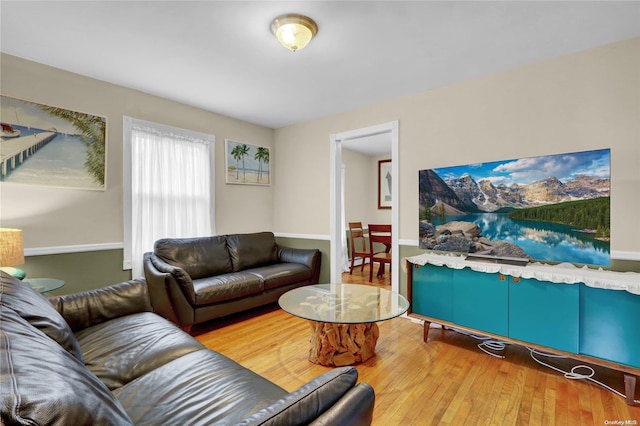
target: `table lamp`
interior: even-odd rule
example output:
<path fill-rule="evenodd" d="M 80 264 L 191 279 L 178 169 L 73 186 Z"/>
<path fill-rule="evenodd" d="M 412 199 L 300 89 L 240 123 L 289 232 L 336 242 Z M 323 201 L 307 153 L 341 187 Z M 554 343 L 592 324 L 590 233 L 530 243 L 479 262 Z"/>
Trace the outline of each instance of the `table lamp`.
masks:
<path fill-rule="evenodd" d="M 15 265 L 21 265 L 25 263 L 23 245 L 22 230 L 18 229 L 4 228 L 0 228 L 0 270 L 19 279 L 23 279 L 26 275 L 24 271 L 18 268 L 14 268 Z"/>

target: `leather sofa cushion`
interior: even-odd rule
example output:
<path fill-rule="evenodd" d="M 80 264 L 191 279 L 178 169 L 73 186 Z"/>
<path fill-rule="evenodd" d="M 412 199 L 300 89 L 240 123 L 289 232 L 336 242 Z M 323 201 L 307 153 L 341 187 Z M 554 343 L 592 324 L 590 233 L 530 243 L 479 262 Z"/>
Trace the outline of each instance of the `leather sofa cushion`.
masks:
<path fill-rule="evenodd" d="M 205 349 L 184 356 L 165 365 L 114 391 L 115 395 L 126 409 L 130 417 L 137 426 L 150 425 L 179 425 L 194 424 L 209 425 L 213 424 L 234 425 L 277 400 L 286 396 L 288 392 L 221 354 Z"/>
<path fill-rule="evenodd" d="M 3 306 L 0 310 L 0 321 L 2 325 L 0 332 L 0 406 L 2 410 L 1 424 L 66 425 L 129 425 L 133 424 L 122 406 L 102 382 L 86 368 L 84 364 L 37 328 L 32 326 L 15 312 Z"/>
<path fill-rule="evenodd" d="M 161 239 L 155 242 L 154 249 L 155 254 L 166 262 L 172 265 L 183 269 L 193 280 L 205 277 L 232 272 L 233 270 L 231 261 L 227 247 L 226 237 L 222 236 L 214 236 L 210 237 L 187 238 L 175 239 Z"/>
<path fill-rule="evenodd" d="M 265 266 L 248 270 L 246 272 L 253 274 L 260 278 L 264 283 L 264 289 L 267 290 L 295 283 L 303 282 L 311 279 L 311 269 L 301 264 L 289 263 L 278 263 L 271 265 Z"/>
<path fill-rule="evenodd" d="M 108 388 L 112 390 L 132 381 L 148 372 L 184 355 L 204 348 L 203 345 L 165 319 L 151 312 L 143 312 L 118 318 L 86 328 L 76 334 L 84 355 L 85 364 Z"/>
<path fill-rule="evenodd" d="M 262 266 L 279 262 L 277 247 L 274 234 L 270 232 L 261 232 L 259 233 L 227 235 L 227 244 L 234 271 L 239 271 Z"/>
<path fill-rule="evenodd" d="M 10 309 L 56 342 L 79 360 L 83 360 L 81 349 L 69 325 L 49 301 L 49 300 L 28 285 L 0 271 L 0 302 L 2 306 Z"/>
<path fill-rule="evenodd" d="M 261 293 L 264 289 L 264 285 L 260 278 L 255 275 L 248 272 L 236 272 L 194 280 L 193 283 L 195 295 L 194 305 L 205 305 L 213 303 L 217 303 Z"/>

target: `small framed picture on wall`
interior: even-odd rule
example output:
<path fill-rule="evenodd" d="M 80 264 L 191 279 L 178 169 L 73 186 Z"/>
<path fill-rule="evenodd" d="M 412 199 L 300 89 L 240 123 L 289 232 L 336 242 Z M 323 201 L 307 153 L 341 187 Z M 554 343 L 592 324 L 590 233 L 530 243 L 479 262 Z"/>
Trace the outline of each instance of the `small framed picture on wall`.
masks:
<path fill-rule="evenodd" d="M 270 166 L 272 161 L 270 148 L 227 139 L 226 144 L 226 184 L 233 184 L 256 185 L 271 185 L 271 173 Z"/>
<path fill-rule="evenodd" d="M 378 161 L 378 209 L 390 209 L 392 202 L 392 194 L 391 190 L 392 184 L 392 164 L 391 159 Z"/>

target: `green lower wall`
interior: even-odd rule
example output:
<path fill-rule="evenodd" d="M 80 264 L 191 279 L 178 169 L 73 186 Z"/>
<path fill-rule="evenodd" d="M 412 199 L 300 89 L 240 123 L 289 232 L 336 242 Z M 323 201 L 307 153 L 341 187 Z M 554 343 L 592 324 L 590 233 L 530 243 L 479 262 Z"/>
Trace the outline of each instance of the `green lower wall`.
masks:
<path fill-rule="evenodd" d="M 49 296 L 75 293 L 83 291 L 102 288 L 114 284 L 126 281 L 131 279 L 131 270 L 122 270 L 123 260 L 123 249 L 34 256 L 26 256 L 24 265 L 18 266 L 25 271 L 27 278 L 54 278 L 64 280 L 66 286 L 45 295 Z M 322 253 L 322 262 L 320 278 L 320 282 L 329 282 L 330 272 L 329 258 L 330 248 L 330 242 L 325 240 L 286 238 L 277 238 L 278 244 L 295 248 L 318 248 Z"/>
<path fill-rule="evenodd" d="M 65 280 L 66 285 L 60 289 L 47 293 L 47 295 L 60 295 L 101 288 L 131 279 L 131 270 L 122 270 L 123 258 L 123 249 L 50 255 L 32 256 L 26 257 L 26 263 L 20 266 L 26 273 L 28 278 L 53 278 Z M 330 283 L 330 240 L 325 240 L 276 237 L 277 244 L 294 248 L 318 248 L 322 254 L 322 263 L 319 283 Z M 632 272 L 640 272 L 640 261 L 612 260 L 610 269 L 619 271 Z M 400 246 L 400 258 L 418 255 L 425 251 L 413 246 Z M 407 285 L 407 275 L 401 268 L 399 288 L 401 294 L 406 295 Z"/>
<path fill-rule="evenodd" d="M 123 260 L 123 250 L 119 249 L 109 250 L 49 255 L 31 256 L 25 258 L 25 265 L 18 266 L 25 271 L 27 278 L 54 278 L 64 280 L 66 286 L 46 294 L 48 296 L 75 293 L 83 291 L 101 288 L 131 279 L 131 270 L 122 270 Z"/>
<path fill-rule="evenodd" d="M 627 272 L 636 272 L 640 273 L 640 261 L 622 260 L 618 260 L 612 259 L 611 264 L 609 268 L 602 268 L 604 269 L 608 269 L 616 271 Z"/>

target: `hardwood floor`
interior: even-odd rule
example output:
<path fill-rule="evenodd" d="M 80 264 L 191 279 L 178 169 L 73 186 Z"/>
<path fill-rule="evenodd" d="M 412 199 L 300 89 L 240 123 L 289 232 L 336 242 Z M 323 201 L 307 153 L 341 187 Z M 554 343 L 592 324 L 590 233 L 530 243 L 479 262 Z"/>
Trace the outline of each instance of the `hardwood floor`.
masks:
<path fill-rule="evenodd" d="M 371 384 L 377 393 L 373 424 L 378 425 L 581 425 L 640 425 L 640 406 L 628 407 L 624 398 L 588 381 L 566 379 L 561 374 L 535 362 L 524 347 L 508 344 L 503 353 L 504 359 L 487 355 L 477 347 L 478 339 L 449 330 L 431 328 L 427 344 L 422 341 L 422 326 L 405 318 L 397 318 L 379 323 L 380 333 L 375 357 L 357 366 L 360 380 Z M 275 304 L 192 329 L 196 338 L 208 347 L 224 354 L 288 390 L 293 391 L 329 368 L 309 363 L 307 357 L 310 328 L 307 321 L 287 314 Z M 622 375 L 614 371 L 595 367 L 597 379 L 622 392 L 624 387 Z M 357 268 L 352 275 L 343 274 L 344 282 L 368 284 L 368 265 L 362 273 Z M 567 371 L 579 363 L 571 360 L 545 360 Z M 389 285 L 387 272 L 385 279 L 375 279 L 371 285 Z"/>

